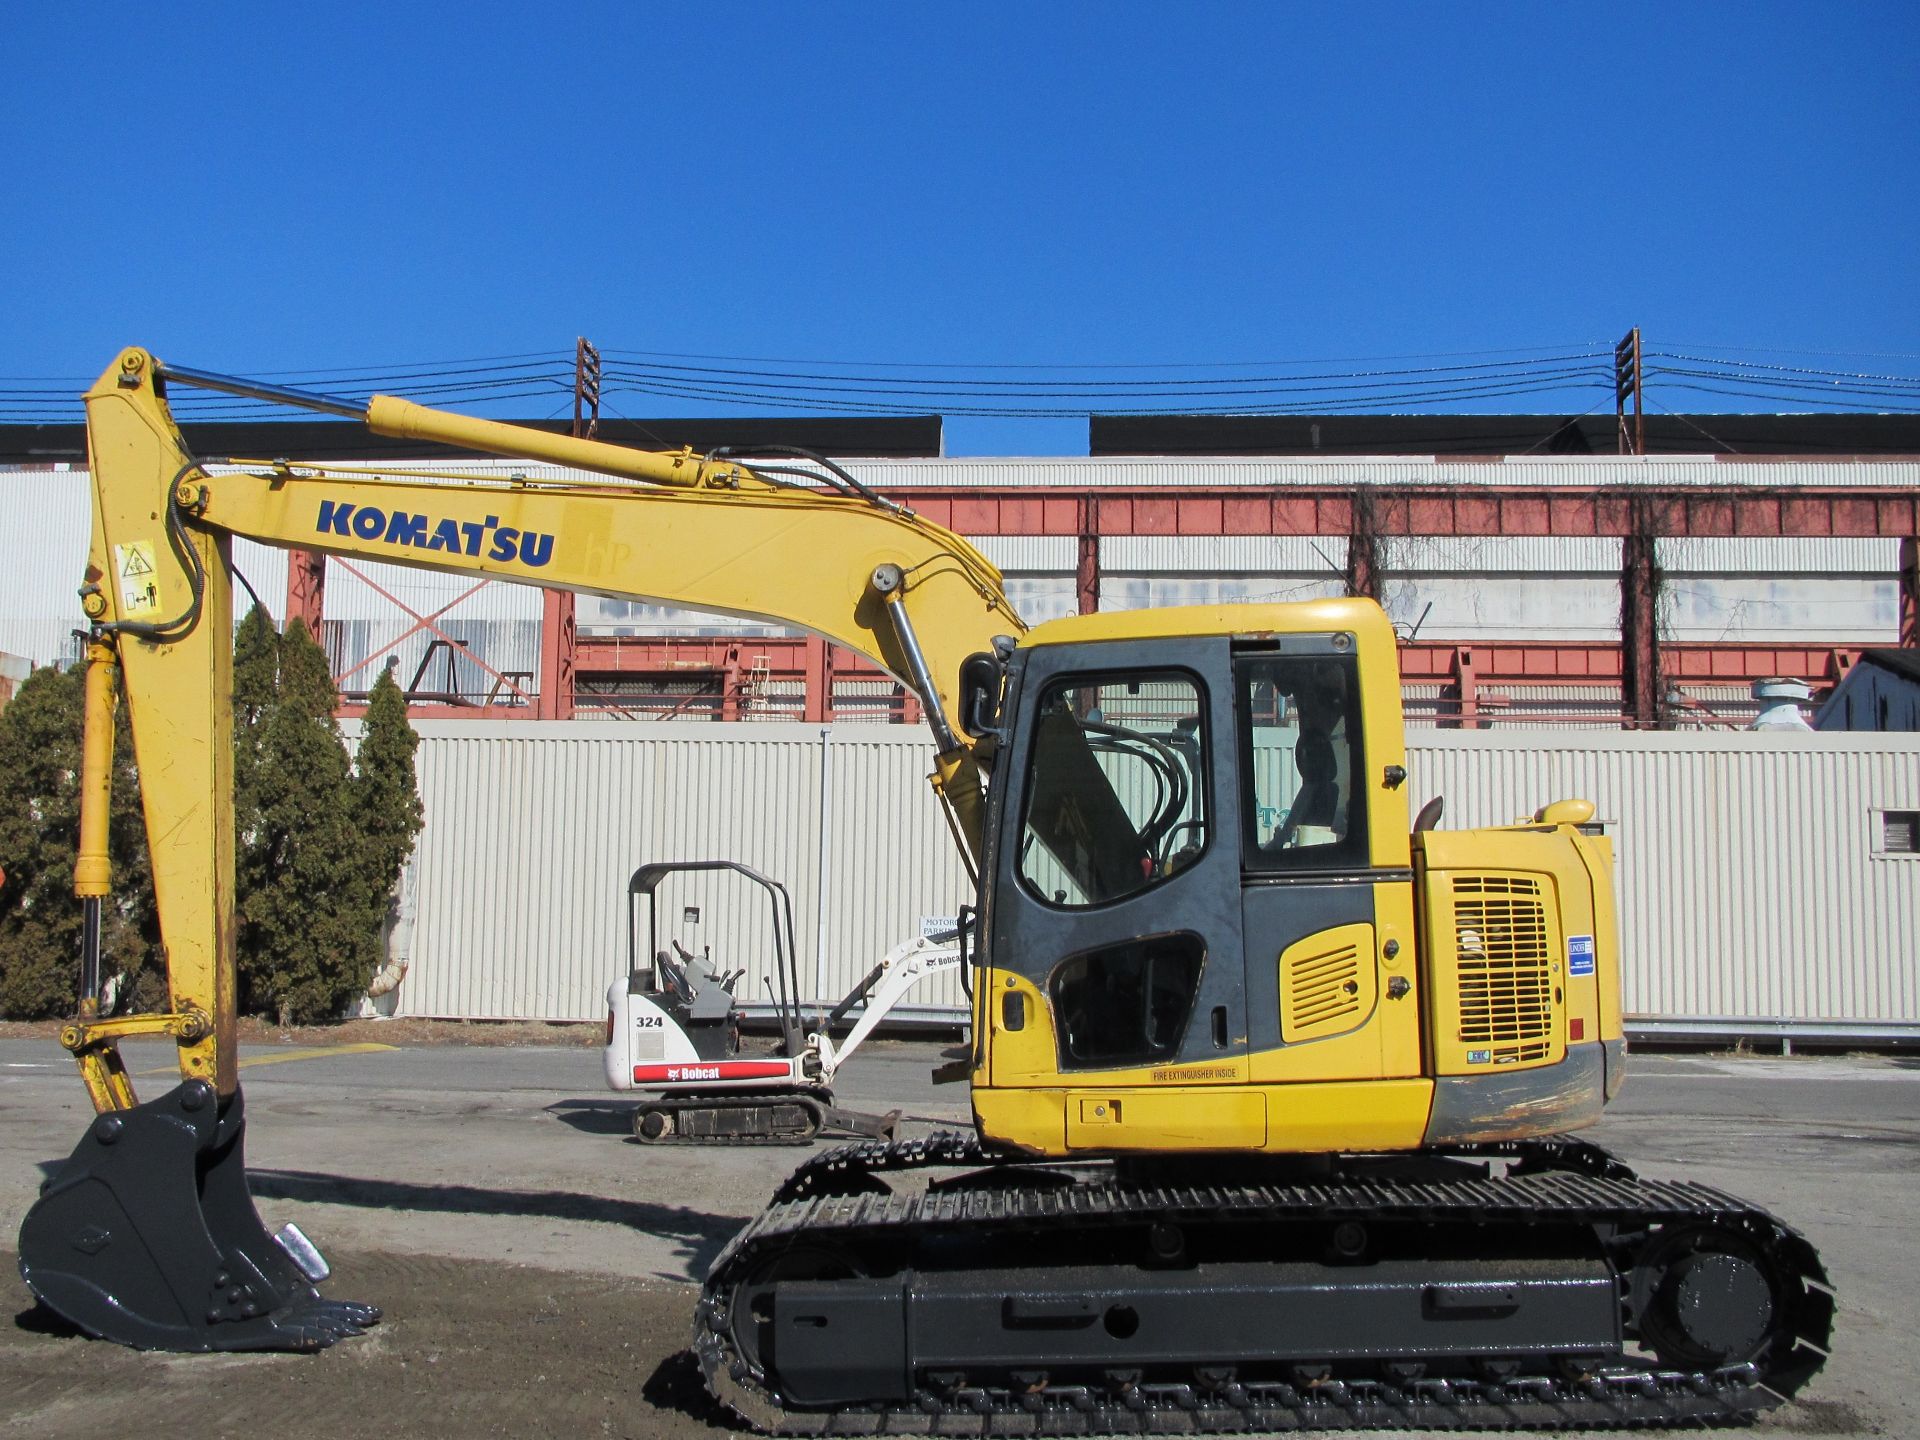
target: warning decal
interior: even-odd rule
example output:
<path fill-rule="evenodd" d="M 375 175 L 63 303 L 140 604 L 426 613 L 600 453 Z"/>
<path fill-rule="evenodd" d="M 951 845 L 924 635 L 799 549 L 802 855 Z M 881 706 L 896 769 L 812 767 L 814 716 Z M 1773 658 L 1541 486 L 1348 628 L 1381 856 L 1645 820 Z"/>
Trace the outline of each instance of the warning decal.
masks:
<path fill-rule="evenodd" d="M 135 541 L 114 546 L 114 551 L 120 591 L 122 617 L 136 617 L 157 612 L 161 606 L 156 582 L 154 544 L 150 541 Z"/>

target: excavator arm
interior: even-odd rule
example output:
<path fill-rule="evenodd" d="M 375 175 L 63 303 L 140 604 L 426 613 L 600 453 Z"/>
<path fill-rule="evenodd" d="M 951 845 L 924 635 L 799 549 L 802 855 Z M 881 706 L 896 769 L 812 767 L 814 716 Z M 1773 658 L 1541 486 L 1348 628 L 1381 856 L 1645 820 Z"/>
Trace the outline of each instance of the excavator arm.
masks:
<path fill-rule="evenodd" d="M 101 1117 L 22 1227 L 21 1270 L 38 1295 L 84 1328 L 126 1343 L 186 1349 L 312 1347 L 367 1321 L 367 1311 L 320 1302 L 307 1274 L 267 1238 L 245 1192 L 235 1040 L 231 537 L 445 572 L 724 613 L 803 628 L 869 658 L 919 695 L 934 735 L 934 782 L 970 868 L 977 865 L 983 826 L 980 769 L 958 716 L 964 661 L 1025 630 L 994 567 L 965 539 L 868 490 L 827 461 L 812 469 L 681 452 L 660 454 L 441 412 L 382 395 L 366 405 L 162 364 L 146 350 L 128 349 L 86 394 L 94 528 L 81 600 L 90 623 L 78 891 L 87 912 L 80 1014 L 63 1032 Z M 377 432 L 537 462 L 506 478 L 194 457 L 166 403 L 169 384 L 198 386 L 360 419 Z M 125 699 L 138 763 L 171 999 L 165 1014 L 99 1017 L 98 907 L 110 888 L 106 829 L 116 699 Z M 117 1049 L 122 1037 L 165 1034 L 177 1043 L 182 1086 L 142 1106 Z"/>
<path fill-rule="evenodd" d="M 124 1108 L 133 1097 L 111 1047 L 121 1034 L 160 1030 L 180 1042 L 182 1078 L 207 1078 L 223 1096 L 234 1090 L 230 537 L 447 572 L 731 614 L 804 628 L 865 656 L 912 688 L 924 703 L 935 735 L 935 781 L 971 863 L 980 847 L 980 784 L 970 742 L 955 725 L 961 662 L 1026 629 L 1006 597 L 998 571 L 966 540 L 850 483 L 834 491 L 683 453 L 658 454 L 450 414 L 382 395 L 364 406 L 166 366 L 142 350 L 128 350 L 87 394 L 95 525 L 82 602 L 94 624 L 88 734 L 102 762 L 110 760 L 113 665 L 130 711 L 173 995 L 170 1015 L 104 1023 L 84 1015 L 73 1042 L 97 1109 Z M 604 481 L 517 475 L 501 479 L 276 462 L 211 464 L 189 454 L 165 400 L 167 384 L 189 383 L 359 415 L 376 431 L 589 471 Z M 105 763 L 88 767 L 85 785 L 96 821 L 82 834 L 82 895 L 105 894 Z"/>

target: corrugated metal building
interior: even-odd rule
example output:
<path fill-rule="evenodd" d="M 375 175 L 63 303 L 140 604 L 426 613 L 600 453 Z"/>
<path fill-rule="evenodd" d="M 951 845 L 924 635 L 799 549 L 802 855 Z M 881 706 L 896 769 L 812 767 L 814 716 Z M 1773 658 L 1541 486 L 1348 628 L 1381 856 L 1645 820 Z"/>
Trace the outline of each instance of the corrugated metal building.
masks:
<path fill-rule="evenodd" d="M 1283 488 L 1292 485 L 1650 486 L 1754 484 L 1920 489 L 1920 462 L 1801 460 L 1789 466 L 1730 464 L 1705 456 L 1513 458 L 1465 461 L 1436 457 L 1056 457 L 1005 459 L 888 459 L 848 461 L 849 472 L 876 489 L 903 494 L 927 487 Z M 1667 578 L 1664 640 L 1889 644 L 1898 628 L 1898 540 L 1753 538 L 1662 540 L 1659 553 Z M 1621 548 L 1617 539 L 1502 535 L 1488 538 L 1390 538 L 1383 541 L 1384 601 L 1395 620 L 1450 641 L 1610 639 L 1618 634 Z M 388 595 L 422 616 L 451 605 L 440 625 L 505 675 L 525 674 L 536 666 L 540 604 L 536 591 L 371 563 L 335 561 L 330 567 L 328 642 L 345 689 L 391 657 L 406 681 L 417 671 L 430 639 L 422 633 L 396 644 L 414 622 Z M 1343 537 L 1277 536 L 1109 536 L 1101 544 L 1103 609 L 1207 601 L 1305 598 L 1338 591 L 1347 554 Z M 0 468 L 0 647 L 45 663 L 74 654 L 75 591 L 86 556 L 87 506 L 82 468 Z M 1074 610 L 1075 542 L 1058 537 L 994 537 L 982 541 L 1028 620 L 1041 621 Z M 766 634 L 776 628 L 636 603 L 581 597 L 576 621 L 581 635 Z M 286 596 L 284 553 L 239 540 L 235 563 L 276 615 Z M 434 468 L 461 475 L 579 475 L 560 468 L 470 459 Z M 492 682 L 463 660 L 453 673 L 463 694 L 484 694 Z"/>
<path fill-rule="evenodd" d="M 643 860 L 729 858 L 754 865 L 792 888 L 809 1000 L 836 1000 L 894 943 L 968 899 L 968 886 L 923 777 L 931 751 L 924 727 L 664 724 L 627 728 L 580 722 L 425 723 L 420 772 L 429 822 L 415 860 L 417 914 L 410 973 L 399 993 L 399 1014 L 598 1019 L 606 985 L 625 971 L 625 880 Z M 1410 750 L 1409 808 L 1444 794 L 1448 827 L 1507 823 L 1558 797 L 1592 798 L 1617 850 L 1627 1007 L 1642 1028 L 1920 1036 L 1920 855 L 1889 848 L 1886 815 L 1920 810 L 1920 736 L 1711 733 L 1618 734 L 1518 730 L 1420 733 Z M 702 936 L 729 965 L 754 963 L 769 951 L 759 911 L 710 882 L 672 900 L 702 907 Z M 915 1013 L 957 1015 L 961 998 L 953 981 L 915 996 Z M 763 996 L 761 969 L 753 968 L 741 993 Z"/>

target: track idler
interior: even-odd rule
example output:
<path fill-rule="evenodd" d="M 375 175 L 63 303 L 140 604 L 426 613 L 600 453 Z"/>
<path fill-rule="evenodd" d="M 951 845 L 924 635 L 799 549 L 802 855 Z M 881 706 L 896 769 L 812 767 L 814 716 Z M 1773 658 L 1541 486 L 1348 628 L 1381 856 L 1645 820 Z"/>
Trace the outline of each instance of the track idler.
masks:
<path fill-rule="evenodd" d="M 291 1225 L 279 1240 L 264 1229 L 244 1176 L 244 1105 L 238 1089 L 222 1104 L 208 1082 L 195 1079 L 144 1105 L 96 1116 L 78 1146 L 29 1211 L 19 1234 L 19 1264 L 24 1281 L 39 1300 L 65 1320 L 94 1336 L 136 1348 L 188 1352 L 267 1350 L 316 1351 L 377 1322 L 381 1312 L 369 1305 L 323 1300 L 315 1286 L 327 1273 L 323 1260 Z"/>

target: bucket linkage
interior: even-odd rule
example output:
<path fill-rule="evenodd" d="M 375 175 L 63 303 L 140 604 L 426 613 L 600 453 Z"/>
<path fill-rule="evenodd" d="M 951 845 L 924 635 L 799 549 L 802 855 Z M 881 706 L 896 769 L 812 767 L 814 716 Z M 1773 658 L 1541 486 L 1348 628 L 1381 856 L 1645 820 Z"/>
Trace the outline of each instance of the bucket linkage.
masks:
<path fill-rule="evenodd" d="M 291 1224 L 277 1237 L 267 1231 L 253 1204 L 244 1169 L 244 1109 L 239 1089 L 222 1104 L 210 1083 L 196 1078 L 149 1102 L 95 1116 L 84 1137 L 29 1211 L 19 1234 L 20 1273 L 35 1297 L 67 1321 L 97 1337 L 137 1348 L 189 1352 L 322 1349 L 379 1321 L 376 1306 L 322 1299 L 316 1284 L 327 1277 L 326 1263 Z"/>

